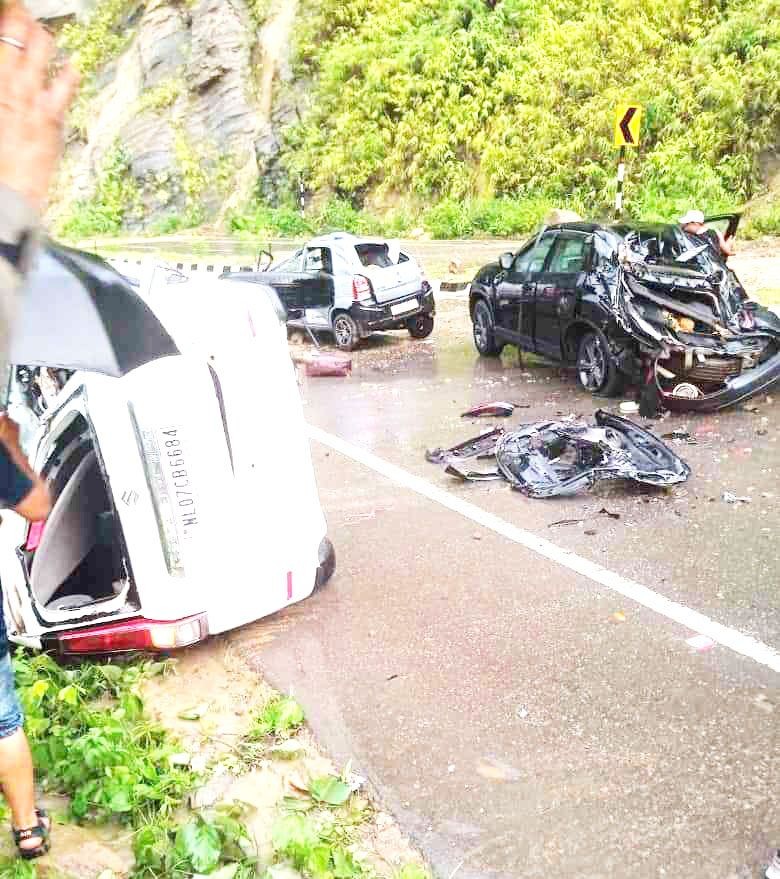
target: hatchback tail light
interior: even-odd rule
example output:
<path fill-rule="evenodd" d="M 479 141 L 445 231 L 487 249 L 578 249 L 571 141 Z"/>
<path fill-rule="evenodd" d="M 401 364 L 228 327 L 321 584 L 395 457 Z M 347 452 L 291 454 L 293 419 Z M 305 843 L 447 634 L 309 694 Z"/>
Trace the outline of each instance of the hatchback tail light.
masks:
<path fill-rule="evenodd" d="M 354 275 L 352 283 L 352 293 L 354 301 L 370 297 L 373 293 L 372 285 L 369 279 L 361 275 Z"/>
<path fill-rule="evenodd" d="M 109 624 L 59 633 L 52 638 L 61 655 L 77 655 L 152 650 L 169 650 L 188 646 L 204 639 L 209 635 L 206 615 L 202 614 L 175 621 L 156 621 L 139 618 L 128 619 Z"/>

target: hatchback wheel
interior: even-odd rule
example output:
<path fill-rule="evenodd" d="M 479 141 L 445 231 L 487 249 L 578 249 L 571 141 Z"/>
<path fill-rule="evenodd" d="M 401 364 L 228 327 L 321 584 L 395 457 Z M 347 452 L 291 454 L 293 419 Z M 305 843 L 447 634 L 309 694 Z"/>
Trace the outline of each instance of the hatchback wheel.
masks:
<path fill-rule="evenodd" d="M 349 314 L 341 313 L 336 316 L 333 321 L 333 332 L 337 346 L 340 350 L 351 351 L 357 346 L 360 338 L 358 326 L 355 321 Z"/>
<path fill-rule="evenodd" d="M 484 300 L 480 299 L 475 306 L 472 317 L 474 344 L 481 356 L 499 356 L 504 346 L 496 341 L 494 331 L 495 327 L 490 307 Z"/>
<path fill-rule="evenodd" d="M 419 339 L 424 339 L 431 335 L 434 328 L 434 319 L 432 315 L 428 314 L 422 314 L 409 319 L 406 323 L 407 330 L 412 338 Z"/>
<path fill-rule="evenodd" d="M 622 382 L 620 375 L 612 360 L 607 341 L 602 333 L 590 332 L 584 335 L 579 344 L 577 362 L 577 372 L 580 383 L 584 389 L 593 394 L 605 396 L 613 396 L 619 392 Z"/>

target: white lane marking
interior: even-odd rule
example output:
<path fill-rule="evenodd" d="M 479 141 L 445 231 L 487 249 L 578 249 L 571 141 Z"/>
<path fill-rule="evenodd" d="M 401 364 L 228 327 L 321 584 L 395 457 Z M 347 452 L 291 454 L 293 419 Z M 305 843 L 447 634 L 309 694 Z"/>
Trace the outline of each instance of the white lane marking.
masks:
<path fill-rule="evenodd" d="M 373 470 L 392 481 L 548 559 L 646 607 L 671 620 L 775 671 L 780 673 L 780 653 L 769 645 L 715 621 L 701 613 L 669 599 L 647 587 L 624 577 L 532 533 L 511 524 L 505 520 L 469 502 L 455 496 L 422 478 L 410 473 L 364 449 L 350 443 L 313 425 L 308 425 L 309 436 L 314 440 Z"/>

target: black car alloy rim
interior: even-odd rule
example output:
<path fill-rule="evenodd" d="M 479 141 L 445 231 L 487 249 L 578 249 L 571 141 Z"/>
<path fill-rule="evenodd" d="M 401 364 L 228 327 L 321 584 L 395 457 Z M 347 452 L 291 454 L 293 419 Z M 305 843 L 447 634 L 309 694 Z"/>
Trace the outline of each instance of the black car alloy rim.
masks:
<path fill-rule="evenodd" d="M 474 337 L 478 350 L 485 350 L 487 346 L 489 330 L 488 321 L 483 308 L 477 307 L 474 320 Z"/>
<path fill-rule="evenodd" d="M 337 318 L 334 327 L 334 333 L 339 344 L 349 344 L 352 338 L 351 328 L 346 320 Z"/>
<path fill-rule="evenodd" d="M 588 391 L 598 391 L 603 386 L 607 368 L 606 357 L 602 346 L 596 336 L 591 336 L 584 345 L 580 356 L 579 373 L 581 383 Z"/>

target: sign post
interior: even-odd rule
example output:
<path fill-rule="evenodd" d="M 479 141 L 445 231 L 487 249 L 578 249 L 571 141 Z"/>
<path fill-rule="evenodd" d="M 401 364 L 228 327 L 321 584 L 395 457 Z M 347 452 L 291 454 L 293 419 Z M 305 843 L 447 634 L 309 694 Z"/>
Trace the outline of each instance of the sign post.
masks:
<path fill-rule="evenodd" d="M 614 127 L 614 143 L 619 149 L 617 173 L 617 184 L 615 202 L 615 211 L 617 219 L 621 216 L 623 205 L 623 185 L 625 178 L 625 163 L 626 147 L 637 147 L 639 143 L 642 111 L 642 106 L 637 104 L 619 104 L 616 109 Z"/>

